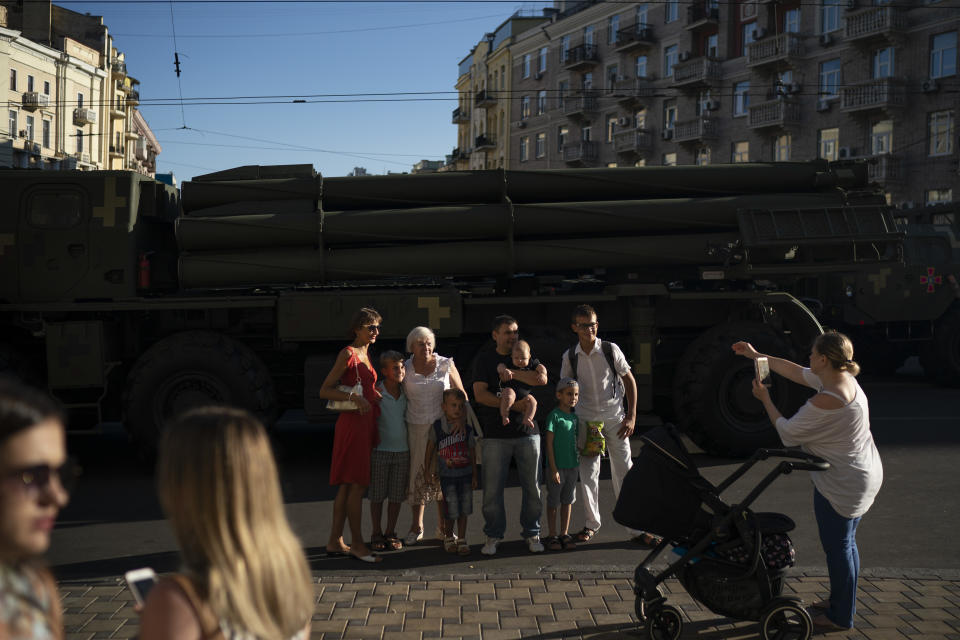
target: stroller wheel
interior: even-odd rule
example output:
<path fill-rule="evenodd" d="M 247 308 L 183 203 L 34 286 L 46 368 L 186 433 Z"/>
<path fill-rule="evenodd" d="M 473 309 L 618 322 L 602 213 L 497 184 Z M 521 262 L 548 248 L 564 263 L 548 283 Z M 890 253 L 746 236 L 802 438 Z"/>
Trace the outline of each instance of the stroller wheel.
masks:
<path fill-rule="evenodd" d="M 811 618 L 805 609 L 796 601 L 781 599 L 772 601 L 760 619 L 761 635 L 762 640 L 809 640 L 812 634 L 813 626 Z"/>
<path fill-rule="evenodd" d="M 660 607 L 665 600 L 660 586 L 656 586 L 654 591 L 649 592 L 638 593 L 635 598 L 635 614 L 639 622 L 644 622 L 650 614 Z"/>
<path fill-rule="evenodd" d="M 649 613 L 649 619 L 647 623 L 647 632 L 649 640 L 677 640 L 681 634 L 683 623 L 681 612 L 678 608 L 671 605 L 664 605 Z"/>

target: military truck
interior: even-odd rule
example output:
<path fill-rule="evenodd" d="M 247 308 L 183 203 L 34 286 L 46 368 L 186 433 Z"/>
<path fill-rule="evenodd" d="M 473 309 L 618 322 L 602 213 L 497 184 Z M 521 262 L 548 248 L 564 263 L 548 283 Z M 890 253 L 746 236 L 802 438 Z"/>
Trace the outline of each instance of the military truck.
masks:
<path fill-rule="evenodd" d="M 51 390 L 71 411 L 75 429 L 120 419 L 145 451 L 153 449 L 165 420 L 190 406 L 212 402 L 244 406 L 270 422 L 284 411 L 302 408 L 311 420 L 331 420 L 316 392 L 342 344 L 348 318 L 358 306 L 375 306 L 384 316 L 380 347 L 403 347 L 405 334 L 416 325 L 428 325 L 438 334 L 438 352 L 454 356 L 465 374 L 477 350 L 490 343 L 491 320 L 498 314 L 511 313 L 555 378 L 562 351 L 574 342 L 568 315 L 577 304 L 589 303 L 599 311 L 601 335 L 623 345 L 638 382 L 641 423 L 669 417 L 709 452 L 739 455 L 776 439 L 760 405 L 750 394 L 751 363 L 732 355 L 729 344 L 742 338 L 771 354 L 802 360 L 821 326 L 809 309 L 775 284 L 780 276 L 873 270 L 903 262 L 903 237 L 881 195 L 867 186 L 865 167 L 818 162 L 517 172 L 500 170 L 438 174 L 324 178 L 308 165 L 242 167 L 197 177 L 182 185 L 182 193 L 136 173 L 117 171 L 92 172 L 0 170 L 5 212 L 0 225 L 0 368 Z M 805 400 L 806 390 L 777 378 L 771 393 L 786 414 Z"/>

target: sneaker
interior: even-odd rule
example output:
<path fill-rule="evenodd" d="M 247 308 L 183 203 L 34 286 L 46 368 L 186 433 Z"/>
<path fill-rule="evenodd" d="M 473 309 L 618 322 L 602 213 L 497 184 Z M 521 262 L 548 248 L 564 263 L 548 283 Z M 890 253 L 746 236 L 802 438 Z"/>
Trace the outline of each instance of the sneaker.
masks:
<path fill-rule="evenodd" d="M 541 542 L 539 536 L 532 536 L 525 539 L 528 545 L 528 548 L 531 553 L 540 553 L 544 551 L 544 546 Z"/>
<path fill-rule="evenodd" d="M 496 554 L 498 545 L 501 539 L 500 538 L 488 537 L 486 544 L 482 547 L 481 552 L 483 555 L 487 555 L 491 556 Z"/>

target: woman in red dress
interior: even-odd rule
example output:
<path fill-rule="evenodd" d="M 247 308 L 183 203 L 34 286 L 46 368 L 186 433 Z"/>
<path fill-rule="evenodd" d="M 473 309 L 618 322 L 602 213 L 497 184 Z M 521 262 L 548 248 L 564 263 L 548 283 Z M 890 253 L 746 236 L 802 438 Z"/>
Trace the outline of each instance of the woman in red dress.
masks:
<path fill-rule="evenodd" d="M 330 536 L 326 548 L 328 555 L 349 555 L 366 562 L 380 562 L 382 558 L 373 554 L 364 541 L 361 530 L 363 497 L 370 482 L 370 461 L 372 449 L 378 444 L 377 418 L 379 414 L 380 393 L 375 389 L 377 375 L 367 351 L 379 334 L 381 318 L 378 312 L 370 308 L 362 308 L 354 314 L 349 331 L 352 343 L 341 351 L 318 393 L 321 398 L 329 400 L 352 400 L 357 404 L 358 410 L 341 412 L 336 424 L 330 476 L 330 485 L 340 485 L 335 500 Z M 362 395 L 337 390 L 338 385 L 354 386 L 359 381 L 362 386 Z M 343 540 L 343 531 L 346 520 L 350 524 L 351 546 L 346 545 Z"/>

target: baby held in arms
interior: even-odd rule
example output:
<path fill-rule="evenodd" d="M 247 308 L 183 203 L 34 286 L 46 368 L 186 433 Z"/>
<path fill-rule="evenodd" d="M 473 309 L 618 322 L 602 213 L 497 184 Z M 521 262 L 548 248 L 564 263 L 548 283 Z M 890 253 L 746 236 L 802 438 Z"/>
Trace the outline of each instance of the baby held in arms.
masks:
<path fill-rule="evenodd" d="M 500 410 L 504 426 L 510 423 L 509 414 L 511 410 L 521 413 L 523 425 L 530 429 L 535 429 L 533 419 L 537 409 L 536 399 L 531 395 L 531 386 L 524 383 L 514 377 L 512 369 L 501 363 L 497 368 L 502 380 L 500 394 Z M 532 360 L 530 346 L 525 340 L 518 340 L 512 350 L 512 364 L 514 369 L 526 371 L 533 370 L 539 365 L 538 361 Z"/>

